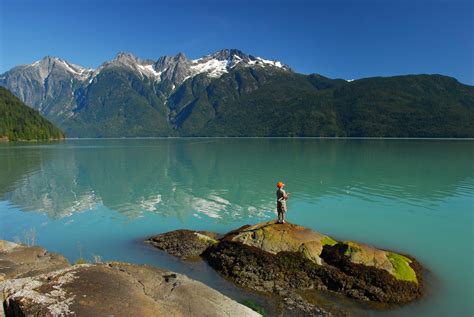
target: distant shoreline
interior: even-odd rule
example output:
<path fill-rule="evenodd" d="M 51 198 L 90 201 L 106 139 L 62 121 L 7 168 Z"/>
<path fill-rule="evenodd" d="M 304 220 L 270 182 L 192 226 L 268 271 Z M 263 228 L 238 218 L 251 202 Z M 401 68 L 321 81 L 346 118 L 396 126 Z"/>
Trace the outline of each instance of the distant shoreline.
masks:
<path fill-rule="evenodd" d="M 66 138 L 62 140 L 118 140 L 123 139 L 127 140 L 146 139 L 320 139 L 343 140 L 347 139 L 362 140 L 458 140 L 473 141 L 474 138 L 448 138 L 450 137 L 442 138 L 418 137 L 230 137 L 232 136 L 226 137 L 221 136 L 219 137 L 209 137 L 201 136 L 197 137 L 187 136 L 179 137 L 173 136 L 168 137 L 106 137 L 102 138 L 86 137 L 83 138 L 79 137 Z"/>
<path fill-rule="evenodd" d="M 22 143 L 27 142 L 31 143 L 36 142 L 46 142 L 63 141 L 67 139 L 65 138 L 59 138 L 41 139 L 16 139 L 10 140 L 8 137 L 4 136 L 0 136 L 0 144 L 3 143 L 13 143 L 18 142 Z"/>

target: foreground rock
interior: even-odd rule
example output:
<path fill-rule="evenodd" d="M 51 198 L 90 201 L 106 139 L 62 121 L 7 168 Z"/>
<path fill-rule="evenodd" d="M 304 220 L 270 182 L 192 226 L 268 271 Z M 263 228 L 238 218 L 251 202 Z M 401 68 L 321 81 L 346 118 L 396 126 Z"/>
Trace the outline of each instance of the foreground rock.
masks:
<path fill-rule="evenodd" d="M 422 267 L 413 257 L 379 249 L 360 243 L 348 241 L 339 242 L 325 235 L 294 224 L 278 224 L 271 221 L 251 226 L 245 226 L 227 234 L 216 243 L 209 246 L 202 255 L 212 267 L 238 284 L 255 290 L 277 294 L 286 294 L 294 291 L 323 290 L 336 292 L 359 300 L 393 304 L 407 303 L 421 297 L 423 289 Z"/>
<path fill-rule="evenodd" d="M 10 279 L 33 276 L 49 272 L 68 267 L 71 264 L 61 255 L 47 252 L 45 249 L 38 246 L 29 247 L 7 241 L 0 240 L 0 282 L 6 279 Z"/>
<path fill-rule="evenodd" d="M 217 234 L 211 232 L 203 231 L 177 230 L 154 236 L 148 239 L 147 242 L 162 250 L 164 250 L 171 255 L 185 259 L 191 259 L 199 256 L 209 247 L 219 242 L 217 239 Z"/>
<path fill-rule="evenodd" d="M 249 308 L 240 304 L 199 282 L 182 275 L 150 266 L 144 266 L 115 262 L 69 266 L 63 257 L 47 253 L 44 249 L 37 247 L 24 247 L 2 241 L 2 262 L 0 262 L 0 271 L 5 272 L 4 281 L 0 282 L 0 289 L 6 316 L 152 316 L 261 316 Z M 16 267 L 21 268 L 10 272 L 7 266 L 15 262 L 19 260 Z M 64 267 L 53 271 L 49 270 L 58 265 Z M 39 263 L 35 263 L 34 258 L 25 255 L 35 255 Z M 38 274 L 42 269 L 49 273 Z M 28 272 L 27 267 L 34 268 Z M 44 263 L 51 263 L 50 267 Z M 25 254 L 24 258 L 18 255 Z"/>

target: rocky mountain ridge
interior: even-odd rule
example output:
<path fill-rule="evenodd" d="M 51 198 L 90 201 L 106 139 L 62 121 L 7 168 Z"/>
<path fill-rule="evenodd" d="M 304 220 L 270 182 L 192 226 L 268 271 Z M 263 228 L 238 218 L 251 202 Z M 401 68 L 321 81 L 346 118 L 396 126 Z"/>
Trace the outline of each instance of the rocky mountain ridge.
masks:
<path fill-rule="evenodd" d="M 16 67 L 0 76 L 0 84 L 65 131 L 69 137 L 146 137 L 169 136 L 253 136 L 410 137 L 474 137 L 474 88 L 460 83 L 453 78 L 439 75 L 413 75 L 389 77 L 378 77 L 355 80 L 332 79 L 316 74 L 307 75 L 299 74 L 283 63 L 253 56 L 236 49 L 225 49 L 197 59 L 189 59 L 182 53 L 172 56 L 162 56 L 156 60 L 142 59 L 128 53 L 120 53 L 113 59 L 104 63 L 96 69 L 88 69 L 51 56 L 31 64 Z"/>
<path fill-rule="evenodd" d="M 84 82 L 86 86 L 92 83 L 97 76 L 105 69 L 113 67 L 119 67 L 126 68 L 134 72 L 143 79 L 146 77 L 151 80 L 158 82 L 168 79 L 176 86 L 190 78 L 203 73 L 212 78 L 218 78 L 237 66 L 244 67 L 256 66 L 267 67 L 276 67 L 288 71 L 292 71 L 290 67 L 279 62 L 248 55 L 237 49 L 224 49 L 197 59 L 189 59 L 181 52 L 174 56 L 162 56 L 155 61 L 150 59 L 141 59 L 131 53 L 119 52 L 114 59 L 105 62 L 96 69 L 86 68 L 69 62 L 60 58 L 52 56 L 46 56 L 41 59 L 30 64 L 17 66 L 0 76 L 0 81 L 16 93 L 13 81 L 22 79 L 19 74 L 23 73 L 39 83 L 43 82 L 44 86 L 48 86 L 48 79 L 60 72 L 67 77 Z M 27 95 L 20 90 L 20 98 L 28 100 Z M 34 106 L 36 104 L 29 102 Z"/>

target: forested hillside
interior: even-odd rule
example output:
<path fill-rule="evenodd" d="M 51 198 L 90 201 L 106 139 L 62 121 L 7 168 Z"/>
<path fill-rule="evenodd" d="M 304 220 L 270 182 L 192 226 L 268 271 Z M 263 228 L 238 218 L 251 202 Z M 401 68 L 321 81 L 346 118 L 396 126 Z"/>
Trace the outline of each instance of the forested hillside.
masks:
<path fill-rule="evenodd" d="M 0 87 L 0 139 L 8 139 L 9 141 L 32 140 L 41 140 L 60 139 L 64 138 L 64 133 L 47 120 L 42 117 L 38 111 L 34 110 L 27 106 L 5 88 Z"/>

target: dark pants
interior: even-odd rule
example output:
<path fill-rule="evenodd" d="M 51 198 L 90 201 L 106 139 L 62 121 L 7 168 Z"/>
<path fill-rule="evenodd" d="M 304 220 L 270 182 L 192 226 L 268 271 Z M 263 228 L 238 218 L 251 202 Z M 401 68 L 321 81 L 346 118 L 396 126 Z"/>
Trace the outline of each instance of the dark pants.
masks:
<path fill-rule="evenodd" d="M 284 220 L 284 216 L 286 211 L 286 209 L 279 208 L 277 209 L 278 213 L 278 220 Z"/>

